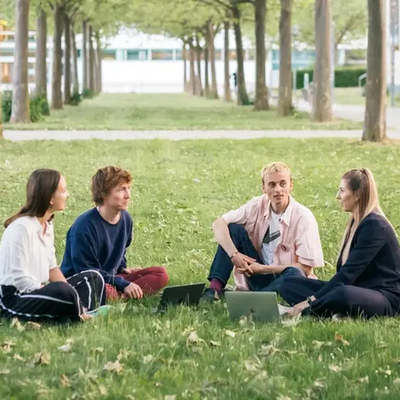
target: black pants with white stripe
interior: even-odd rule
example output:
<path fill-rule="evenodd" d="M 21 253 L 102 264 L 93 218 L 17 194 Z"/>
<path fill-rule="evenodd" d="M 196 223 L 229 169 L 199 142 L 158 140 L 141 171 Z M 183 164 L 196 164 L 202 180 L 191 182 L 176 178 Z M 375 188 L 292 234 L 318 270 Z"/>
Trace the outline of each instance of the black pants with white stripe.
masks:
<path fill-rule="evenodd" d="M 37 290 L 25 293 L 21 293 L 13 286 L 0 286 L 0 313 L 1 317 L 12 318 L 16 317 L 23 320 L 39 321 L 52 320 L 57 322 L 61 322 L 69 319 L 73 321 L 79 321 L 81 315 L 85 309 L 89 311 L 95 309 L 106 302 L 105 284 L 102 275 L 96 271 L 91 270 L 77 274 L 67 279 L 68 283 L 64 282 L 52 282 Z"/>

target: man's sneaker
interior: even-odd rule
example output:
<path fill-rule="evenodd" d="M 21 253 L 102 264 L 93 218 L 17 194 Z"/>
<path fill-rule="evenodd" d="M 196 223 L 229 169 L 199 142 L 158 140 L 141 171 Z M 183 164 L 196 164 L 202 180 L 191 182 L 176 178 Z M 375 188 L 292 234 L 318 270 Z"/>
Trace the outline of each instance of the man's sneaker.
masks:
<path fill-rule="evenodd" d="M 201 298 L 200 299 L 200 303 L 204 303 L 215 302 L 220 300 L 220 296 L 216 290 L 214 289 L 209 288 L 205 290 Z"/>

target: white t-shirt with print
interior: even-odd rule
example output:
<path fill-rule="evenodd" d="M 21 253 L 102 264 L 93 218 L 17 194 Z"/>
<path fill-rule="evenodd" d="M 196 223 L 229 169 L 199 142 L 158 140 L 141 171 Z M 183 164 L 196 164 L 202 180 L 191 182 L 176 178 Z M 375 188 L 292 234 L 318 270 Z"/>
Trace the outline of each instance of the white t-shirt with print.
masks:
<path fill-rule="evenodd" d="M 267 265 L 272 265 L 273 263 L 274 254 L 281 241 L 280 220 L 283 214 L 275 214 L 272 209 L 269 218 L 269 226 L 267 231 L 264 237 L 261 249 L 261 257 L 263 262 Z"/>

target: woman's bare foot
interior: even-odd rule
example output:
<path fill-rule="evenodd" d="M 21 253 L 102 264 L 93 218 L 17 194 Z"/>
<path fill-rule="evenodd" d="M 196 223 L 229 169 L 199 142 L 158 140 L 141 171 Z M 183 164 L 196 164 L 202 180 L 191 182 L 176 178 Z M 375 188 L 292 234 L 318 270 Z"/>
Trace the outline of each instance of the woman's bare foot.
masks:
<path fill-rule="evenodd" d="M 80 317 L 83 322 L 90 320 L 94 319 L 93 318 L 92 316 L 85 313 L 83 314 L 81 314 Z"/>

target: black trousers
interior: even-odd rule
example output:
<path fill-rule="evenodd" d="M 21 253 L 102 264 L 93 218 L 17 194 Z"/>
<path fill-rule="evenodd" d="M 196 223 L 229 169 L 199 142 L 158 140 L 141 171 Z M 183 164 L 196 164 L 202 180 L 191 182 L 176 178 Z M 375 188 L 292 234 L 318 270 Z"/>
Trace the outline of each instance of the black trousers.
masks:
<path fill-rule="evenodd" d="M 315 300 L 310 307 L 303 311 L 303 314 L 312 314 L 321 317 L 329 317 L 335 314 L 339 314 L 351 316 L 360 316 L 368 318 L 376 316 L 392 316 L 396 315 L 388 299 L 379 291 L 348 285 L 338 284 L 330 291 L 321 297 Z M 281 283 L 278 292 L 282 298 L 292 306 L 305 300 L 308 296 L 312 296 L 324 286 L 326 282 L 318 280 L 309 279 L 300 277 L 289 277 Z"/>
<path fill-rule="evenodd" d="M 281 274 L 277 275 L 273 274 L 255 275 L 247 279 L 248 285 L 252 291 L 263 291 L 276 292 L 283 280 L 287 279 L 289 277 L 305 277 L 304 272 L 298 268 L 286 268 Z M 257 263 L 264 264 L 261 258 L 250 239 L 247 232 L 243 226 L 238 224 L 229 224 L 228 226 L 231 238 L 236 247 L 239 252 L 248 256 L 256 260 Z M 222 247 L 223 246 L 218 245 L 217 251 L 210 269 L 208 280 L 217 279 L 225 285 L 229 279 L 234 266 L 229 256 Z"/>
<path fill-rule="evenodd" d="M 105 283 L 103 278 L 99 272 L 92 270 L 79 273 L 67 279 L 68 283 L 64 282 L 53 282 L 46 285 L 40 289 L 25 293 L 21 293 L 13 286 L 0 286 L 0 316 L 10 318 L 16 317 L 23 320 L 41 321 L 52 320 L 56 322 L 65 320 L 67 318 L 73 321 L 79 321 L 84 309 L 91 311 L 106 303 Z"/>

